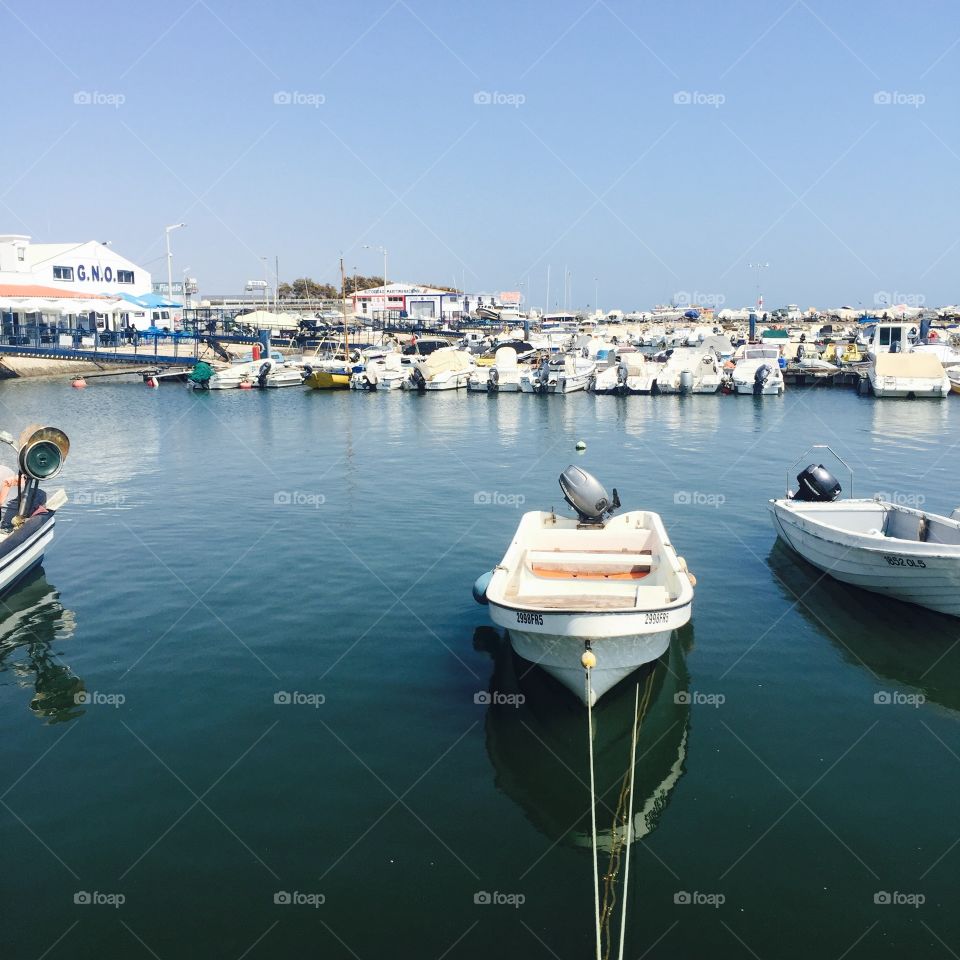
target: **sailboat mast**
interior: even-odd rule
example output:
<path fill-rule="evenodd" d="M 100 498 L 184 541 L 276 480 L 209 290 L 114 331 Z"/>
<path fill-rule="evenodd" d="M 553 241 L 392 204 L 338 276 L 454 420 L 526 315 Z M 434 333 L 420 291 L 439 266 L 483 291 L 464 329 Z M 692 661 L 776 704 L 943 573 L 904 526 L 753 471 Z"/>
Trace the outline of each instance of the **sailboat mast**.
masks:
<path fill-rule="evenodd" d="M 349 353 L 348 330 L 346 308 L 346 294 L 344 265 L 343 256 L 340 259 L 341 285 L 341 296 L 344 332 L 344 350 L 345 362 L 349 364 Z"/>

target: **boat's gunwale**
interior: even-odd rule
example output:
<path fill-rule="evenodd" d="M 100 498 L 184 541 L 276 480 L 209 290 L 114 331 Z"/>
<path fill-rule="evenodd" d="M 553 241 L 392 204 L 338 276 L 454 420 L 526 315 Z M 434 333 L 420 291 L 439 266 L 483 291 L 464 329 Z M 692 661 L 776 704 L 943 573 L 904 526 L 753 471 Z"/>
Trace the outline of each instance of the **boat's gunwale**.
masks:
<path fill-rule="evenodd" d="M 841 506 L 869 506 L 894 509 L 920 517 L 931 517 L 960 528 L 960 523 L 943 516 L 873 498 L 854 498 L 820 505 L 805 503 L 802 510 L 788 509 L 796 502 L 781 498 L 769 500 L 770 507 L 780 525 L 785 522 L 807 534 L 825 542 L 878 555 L 897 553 L 911 553 L 926 559 L 960 560 L 960 544 L 954 545 L 910 540 L 883 535 L 882 539 L 833 526 L 817 518 L 813 513 L 818 507 Z M 844 540 L 820 534 L 817 529 L 843 535 Z M 801 524 L 800 519 L 814 526 L 816 530 L 808 530 Z M 821 509 L 822 514 L 830 512 Z"/>
<path fill-rule="evenodd" d="M 695 590 L 679 560 L 679 556 L 668 535 L 660 515 L 652 511 L 639 509 L 619 514 L 607 521 L 607 525 L 624 521 L 629 524 L 629 518 L 642 514 L 645 519 L 642 529 L 648 531 L 655 537 L 661 552 L 661 564 L 669 568 L 679 584 L 679 592 L 676 598 L 665 605 L 625 607 L 613 610 L 601 610 L 585 606 L 576 607 L 576 597 L 571 597 L 571 608 L 543 608 L 533 599 L 529 602 L 519 602 L 513 598 L 506 600 L 506 581 L 513 567 L 507 567 L 508 561 L 522 562 L 522 556 L 532 548 L 521 541 L 524 528 L 543 523 L 544 517 L 554 517 L 567 530 L 577 530 L 576 520 L 550 511 L 527 511 L 522 517 L 502 559 L 495 569 L 486 593 L 488 604 L 512 612 L 537 612 L 547 616 L 579 616 L 622 617 L 637 616 L 649 613 L 671 612 L 692 604 Z"/>

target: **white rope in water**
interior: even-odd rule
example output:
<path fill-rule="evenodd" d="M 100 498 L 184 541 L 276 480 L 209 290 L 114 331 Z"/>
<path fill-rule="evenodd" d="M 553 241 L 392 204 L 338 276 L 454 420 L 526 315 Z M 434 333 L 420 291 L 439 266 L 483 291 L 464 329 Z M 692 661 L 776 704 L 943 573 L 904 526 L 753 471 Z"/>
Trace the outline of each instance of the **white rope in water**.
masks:
<path fill-rule="evenodd" d="M 585 670 L 586 695 L 588 710 L 588 734 L 590 777 L 592 849 L 593 861 L 594 911 L 596 946 L 596 960 L 601 960 L 601 939 L 598 858 L 598 842 L 596 822 L 596 801 L 593 750 L 592 693 L 590 676 L 591 670 L 588 666 Z"/>
<path fill-rule="evenodd" d="M 623 960 L 625 943 L 625 930 L 627 911 L 627 904 L 631 846 L 633 833 L 633 816 L 634 784 L 637 746 L 639 710 L 639 682 L 635 690 L 635 709 L 632 740 L 629 795 L 625 862 L 622 901 L 622 908 L 618 960 Z"/>

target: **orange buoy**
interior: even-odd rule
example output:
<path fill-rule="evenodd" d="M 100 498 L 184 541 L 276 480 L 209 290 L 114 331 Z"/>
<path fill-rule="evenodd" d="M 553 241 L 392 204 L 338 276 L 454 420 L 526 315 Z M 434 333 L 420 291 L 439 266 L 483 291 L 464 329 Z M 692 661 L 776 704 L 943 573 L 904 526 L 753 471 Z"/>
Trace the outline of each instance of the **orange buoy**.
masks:
<path fill-rule="evenodd" d="M 252 384 L 248 381 L 240 382 L 239 389 L 248 389 L 246 390 L 252 389 Z"/>
<path fill-rule="evenodd" d="M 71 382 L 71 387 L 78 389 L 86 388 L 87 384 L 84 378 L 78 377 Z"/>

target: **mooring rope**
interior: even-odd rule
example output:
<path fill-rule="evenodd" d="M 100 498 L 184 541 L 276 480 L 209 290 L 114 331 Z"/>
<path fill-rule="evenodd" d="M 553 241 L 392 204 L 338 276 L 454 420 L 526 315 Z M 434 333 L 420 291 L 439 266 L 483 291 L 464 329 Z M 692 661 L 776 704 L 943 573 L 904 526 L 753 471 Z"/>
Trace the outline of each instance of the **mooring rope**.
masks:
<path fill-rule="evenodd" d="M 635 707 L 631 738 L 631 755 L 629 767 L 624 775 L 611 829 L 611 837 L 608 866 L 604 876 L 604 891 L 602 909 L 599 902 L 597 852 L 598 843 L 596 830 L 594 777 L 592 743 L 592 714 L 587 716 L 591 731 L 590 763 L 591 767 L 591 801 L 595 888 L 595 897 L 597 901 L 598 953 L 599 960 L 609 960 L 612 944 L 610 924 L 617 902 L 616 883 L 624 847 L 626 851 L 623 900 L 620 930 L 619 960 L 623 958 L 627 903 L 626 898 L 629 867 L 630 844 L 633 836 L 633 801 L 637 745 L 640 729 L 652 697 L 654 674 L 653 669 L 646 677 L 642 702 L 638 683 L 635 692 Z M 589 698 L 589 667 L 587 672 L 588 694 Z"/>
<path fill-rule="evenodd" d="M 639 683 L 635 689 L 635 707 L 634 724 L 631 749 L 630 778 L 625 862 L 623 886 L 623 897 L 621 915 L 620 938 L 618 960 L 623 960 L 625 941 L 625 931 L 627 911 L 627 900 L 631 849 L 633 833 L 633 821 L 634 789 L 637 743 L 639 731 Z M 649 694 L 649 686 L 645 696 Z"/>
<path fill-rule="evenodd" d="M 592 713 L 593 701 L 591 681 L 591 671 L 596 662 L 596 658 L 590 650 L 588 645 L 582 657 L 582 661 L 585 671 L 586 698 L 588 711 L 588 741 L 590 772 L 591 826 L 593 865 L 594 909 L 596 960 L 601 960 L 601 935 L 598 860 L 598 844 L 596 822 L 596 798 L 593 753 L 593 728 Z"/>

